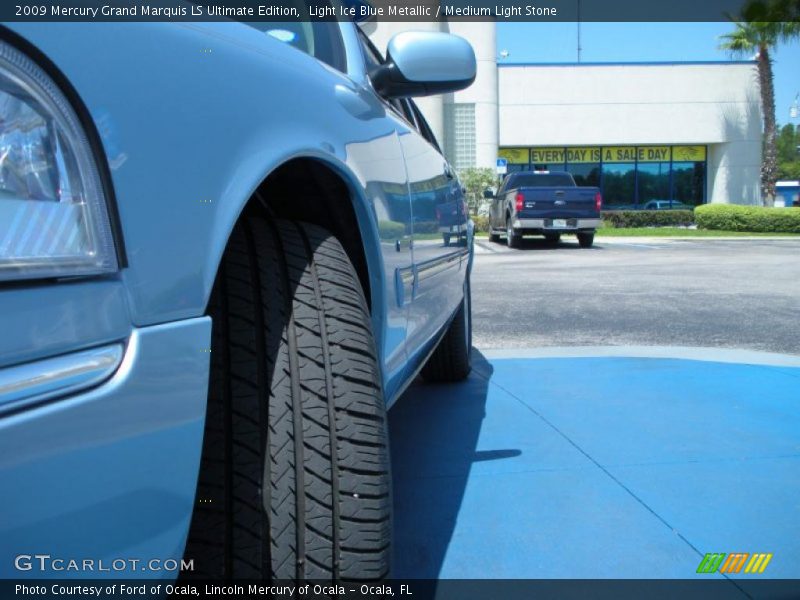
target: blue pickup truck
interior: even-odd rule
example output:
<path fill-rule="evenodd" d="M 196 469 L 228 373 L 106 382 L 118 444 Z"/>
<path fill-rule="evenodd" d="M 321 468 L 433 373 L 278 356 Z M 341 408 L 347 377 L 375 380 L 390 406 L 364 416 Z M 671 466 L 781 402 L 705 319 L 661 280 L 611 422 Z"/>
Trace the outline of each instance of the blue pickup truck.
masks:
<path fill-rule="evenodd" d="M 548 242 L 557 243 L 564 233 L 575 234 L 581 247 L 588 248 L 592 246 L 596 229 L 599 225 L 602 199 L 599 187 L 578 187 L 570 173 L 553 171 L 522 171 L 510 174 L 504 180 L 496 194 L 487 193 L 492 200 L 490 212 L 490 240 L 496 242 L 500 240 L 501 235 L 505 235 L 509 247 L 518 247 L 524 235 L 543 235 Z"/>
<path fill-rule="evenodd" d="M 459 381 L 470 373 L 470 287 L 473 224 L 465 217 L 447 224 L 463 243 L 445 244 L 440 236 L 417 235 L 415 217 L 436 227 L 436 206 L 464 202 L 461 187 L 412 97 L 451 92 L 472 84 L 477 62 L 465 39 L 439 32 L 400 32 L 390 40 L 385 58 L 354 23 L 308 19 L 297 23 L 12 23 L 0 28 L 0 541 L 0 578 L 74 577 L 173 578 L 181 573 L 205 578 L 277 580 L 370 580 L 387 576 L 391 551 L 391 486 L 386 411 L 418 373 L 430 381 Z"/>

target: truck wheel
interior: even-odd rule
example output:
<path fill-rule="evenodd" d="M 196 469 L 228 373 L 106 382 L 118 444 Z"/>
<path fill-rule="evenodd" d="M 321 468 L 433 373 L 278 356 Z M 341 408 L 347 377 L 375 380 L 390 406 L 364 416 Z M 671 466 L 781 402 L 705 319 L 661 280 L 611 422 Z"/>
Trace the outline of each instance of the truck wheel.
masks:
<path fill-rule="evenodd" d="M 450 234 L 443 234 L 443 242 L 445 246 L 450 246 L 451 236 Z"/>
<path fill-rule="evenodd" d="M 559 243 L 561 238 L 561 234 L 559 233 L 549 233 L 544 235 L 545 239 L 545 240 L 548 244 L 552 244 L 554 245 Z"/>
<path fill-rule="evenodd" d="M 498 243 L 500 240 L 500 235 L 492 231 L 490 231 L 489 236 L 489 241 L 494 243 Z"/>
<path fill-rule="evenodd" d="M 594 238 L 594 233 L 578 233 L 577 236 L 578 241 L 581 248 L 588 248 L 592 247 Z"/>
<path fill-rule="evenodd" d="M 507 246 L 510 248 L 515 248 L 519 247 L 522 236 L 518 235 L 515 231 L 510 220 L 507 224 L 506 235 Z"/>
<path fill-rule="evenodd" d="M 212 318 L 211 373 L 199 481 L 185 558 L 195 560 L 193 577 L 206 578 L 275 580 L 315 579 L 333 581 L 340 579 L 374 580 L 386 577 L 389 567 L 390 515 L 390 481 L 385 408 L 369 314 L 358 278 L 339 241 L 323 228 L 301 222 L 245 217 L 234 229 L 218 273 L 208 311 Z"/>
<path fill-rule="evenodd" d="M 471 351 L 472 337 L 471 314 L 471 299 L 469 278 L 466 279 L 464 289 L 464 296 L 460 306 L 443 337 L 423 368 L 421 372 L 423 377 L 430 382 L 454 382 L 463 380 L 468 376 L 471 370 Z"/>

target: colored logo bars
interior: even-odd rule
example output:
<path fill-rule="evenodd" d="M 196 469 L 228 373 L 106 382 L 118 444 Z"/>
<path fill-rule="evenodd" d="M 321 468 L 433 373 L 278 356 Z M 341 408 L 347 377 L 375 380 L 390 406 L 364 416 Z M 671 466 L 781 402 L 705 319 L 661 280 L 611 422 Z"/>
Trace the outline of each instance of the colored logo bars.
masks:
<path fill-rule="evenodd" d="M 744 573 L 749 574 L 759 574 L 764 572 L 773 555 L 772 553 L 732 553 L 728 554 L 722 553 L 706 553 L 697 569 L 696 573 L 709 574 L 718 572 L 723 574 L 730 573 L 741 573 L 744 566 Z"/>

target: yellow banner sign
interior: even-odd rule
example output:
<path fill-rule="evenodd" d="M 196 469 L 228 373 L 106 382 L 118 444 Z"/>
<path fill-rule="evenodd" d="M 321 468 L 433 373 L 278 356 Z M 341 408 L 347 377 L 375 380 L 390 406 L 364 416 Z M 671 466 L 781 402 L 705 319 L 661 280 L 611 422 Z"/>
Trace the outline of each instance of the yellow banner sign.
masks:
<path fill-rule="evenodd" d="M 511 164 L 523 164 L 527 165 L 529 161 L 529 150 L 526 148 L 500 148 L 498 153 L 500 158 L 504 158 Z"/>
<path fill-rule="evenodd" d="M 620 162 L 634 162 L 637 156 L 636 147 L 630 146 L 631 147 L 619 146 L 611 146 L 602 148 L 603 163 Z"/>
<path fill-rule="evenodd" d="M 706 147 L 701 145 L 670 146 L 666 145 L 659 146 L 618 146 L 596 147 L 566 147 L 500 148 L 499 156 L 507 159 L 510 164 L 528 164 L 530 157 L 530 162 L 535 165 L 546 165 L 550 167 L 555 167 L 566 162 L 571 164 L 578 163 L 596 163 L 601 161 L 605 163 L 646 162 L 669 162 L 671 157 L 674 162 L 697 162 L 706 160 Z"/>
<path fill-rule="evenodd" d="M 670 158 L 670 146 L 639 146 L 637 149 L 637 158 L 638 162 L 669 162 Z"/>
<path fill-rule="evenodd" d="M 701 145 L 693 145 L 691 146 L 673 146 L 673 156 L 672 160 L 675 162 L 689 162 L 706 161 L 706 147 Z"/>
<path fill-rule="evenodd" d="M 531 162 L 535 165 L 550 165 L 555 166 L 559 163 L 563 165 L 565 158 L 565 152 L 564 148 L 556 147 L 552 147 L 548 148 L 531 148 Z"/>
<path fill-rule="evenodd" d="M 598 147 L 568 147 L 566 150 L 567 163 L 596 163 L 600 162 L 601 156 L 601 149 Z"/>

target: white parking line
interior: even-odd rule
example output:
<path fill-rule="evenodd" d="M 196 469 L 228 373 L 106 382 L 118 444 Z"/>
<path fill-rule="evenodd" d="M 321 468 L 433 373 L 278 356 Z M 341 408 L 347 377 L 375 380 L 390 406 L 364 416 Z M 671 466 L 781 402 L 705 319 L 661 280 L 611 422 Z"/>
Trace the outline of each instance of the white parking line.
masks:
<path fill-rule="evenodd" d="M 623 245 L 626 247 L 640 248 L 649 249 L 662 249 L 666 246 L 662 245 L 645 244 L 639 243 L 627 243 Z M 605 243 L 605 240 L 602 241 L 597 243 Z"/>

